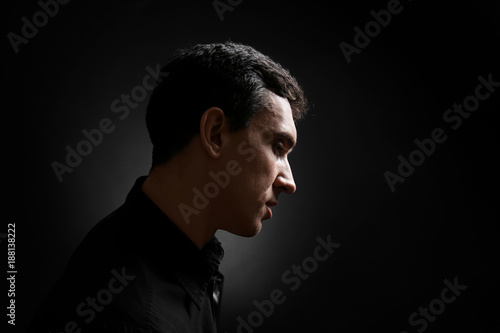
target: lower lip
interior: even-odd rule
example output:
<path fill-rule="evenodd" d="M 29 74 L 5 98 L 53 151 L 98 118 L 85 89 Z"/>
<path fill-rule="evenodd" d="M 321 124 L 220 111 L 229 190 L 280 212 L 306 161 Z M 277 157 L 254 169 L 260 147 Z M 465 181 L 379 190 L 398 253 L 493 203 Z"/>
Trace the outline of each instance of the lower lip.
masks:
<path fill-rule="evenodd" d="M 266 207 L 268 211 L 269 219 L 273 218 L 272 217 L 272 211 L 270 207 L 268 206 L 266 206 Z"/>

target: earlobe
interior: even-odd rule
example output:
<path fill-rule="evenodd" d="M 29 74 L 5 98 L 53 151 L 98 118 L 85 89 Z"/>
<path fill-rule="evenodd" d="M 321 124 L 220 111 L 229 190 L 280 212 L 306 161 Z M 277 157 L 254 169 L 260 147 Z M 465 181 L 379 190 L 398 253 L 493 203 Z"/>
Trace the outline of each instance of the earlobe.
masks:
<path fill-rule="evenodd" d="M 221 153 L 222 143 L 222 133 L 225 128 L 226 124 L 226 118 L 224 112 L 220 108 L 216 107 L 211 107 L 205 111 L 201 117 L 200 122 L 200 130 L 201 142 L 203 146 L 209 155 L 215 158 L 219 157 Z"/>

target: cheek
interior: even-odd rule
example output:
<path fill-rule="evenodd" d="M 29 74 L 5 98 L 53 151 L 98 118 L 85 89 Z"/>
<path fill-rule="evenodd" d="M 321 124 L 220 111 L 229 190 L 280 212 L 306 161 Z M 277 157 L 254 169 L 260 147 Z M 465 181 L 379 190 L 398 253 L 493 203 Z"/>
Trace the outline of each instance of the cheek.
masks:
<path fill-rule="evenodd" d="M 274 171 L 270 164 L 256 157 L 255 159 L 249 162 L 244 162 L 240 164 L 241 170 L 237 175 L 231 176 L 231 180 L 229 185 L 226 190 L 226 195 L 225 202 L 232 203 L 236 206 L 246 205 L 249 206 L 254 206 L 253 203 L 256 204 L 267 198 L 268 190 L 272 187 Z"/>
<path fill-rule="evenodd" d="M 261 152 L 256 154 L 255 158 L 250 161 L 246 161 L 242 164 L 243 170 L 242 174 L 244 174 L 242 178 L 246 178 L 248 182 L 252 187 L 256 187 L 260 189 L 270 187 L 273 182 L 275 174 L 275 163 L 276 163 L 274 155 L 270 156 L 269 157 L 270 153 Z"/>

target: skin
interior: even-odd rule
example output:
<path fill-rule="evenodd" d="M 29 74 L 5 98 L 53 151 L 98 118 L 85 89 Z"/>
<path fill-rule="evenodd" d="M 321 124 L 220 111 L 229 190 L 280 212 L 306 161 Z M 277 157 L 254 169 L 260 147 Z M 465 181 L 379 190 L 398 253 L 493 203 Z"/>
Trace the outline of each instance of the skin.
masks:
<path fill-rule="evenodd" d="M 241 236 L 250 237 L 259 233 L 262 227 L 262 221 L 271 218 L 270 207 L 278 204 L 278 196 L 282 193 L 293 194 L 296 188 L 290 165 L 287 158 L 297 139 L 297 132 L 288 100 L 269 91 L 265 110 L 256 114 L 247 128 L 234 132 L 230 132 L 228 120 L 220 108 L 213 107 L 206 110 L 200 120 L 200 133 L 194 137 L 186 147 L 167 162 L 152 169 L 142 187 L 143 191 L 173 222 L 182 231 L 201 249 L 219 229 Z M 202 193 L 209 182 L 216 187 L 213 174 L 227 173 L 228 178 L 224 178 L 224 187 L 218 186 L 202 209 L 196 209 L 194 202 L 195 193 L 193 189 L 197 189 Z M 188 214 L 182 212 L 181 205 L 190 209 Z"/>

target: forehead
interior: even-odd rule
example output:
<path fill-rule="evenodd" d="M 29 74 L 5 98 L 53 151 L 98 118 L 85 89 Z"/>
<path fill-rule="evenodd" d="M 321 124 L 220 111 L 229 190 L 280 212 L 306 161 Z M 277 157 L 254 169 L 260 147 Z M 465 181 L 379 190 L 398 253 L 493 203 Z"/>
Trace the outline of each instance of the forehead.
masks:
<path fill-rule="evenodd" d="M 297 139 L 297 133 L 290 104 L 288 100 L 269 91 L 267 100 L 265 104 L 265 110 L 256 114 L 252 122 L 252 126 L 259 131 L 270 132 L 280 132 L 288 134 L 295 142 Z"/>

